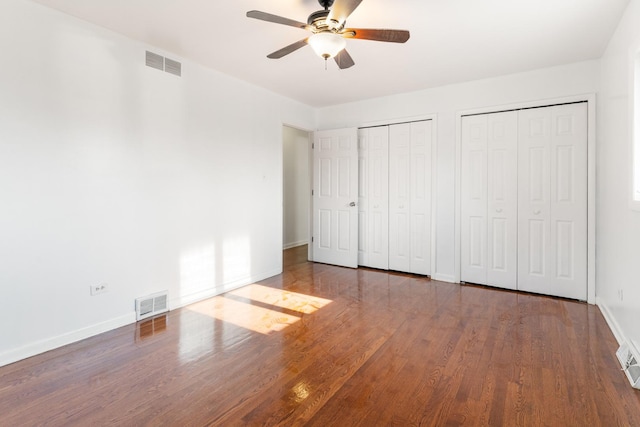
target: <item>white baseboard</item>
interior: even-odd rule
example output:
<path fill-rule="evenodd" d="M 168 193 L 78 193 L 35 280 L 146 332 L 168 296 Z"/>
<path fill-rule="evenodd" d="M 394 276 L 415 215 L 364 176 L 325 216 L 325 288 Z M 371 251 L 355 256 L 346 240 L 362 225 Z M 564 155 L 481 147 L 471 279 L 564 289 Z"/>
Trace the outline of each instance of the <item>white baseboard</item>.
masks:
<path fill-rule="evenodd" d="M 19 348 L 0 353 L 0 366 L 4 366 L 66 345 L 124 326 L 135 322 L 135 311 L 134 312 L 100 323 L 54 337 L 45 339 Z"/>
<path fill-rule="evenodd" d="M 301 241 L 290 243 L 285 243 L 283 246 L 283 250 L 289 249 L 300 246 L 308 244 L 308 240 L 301 240 Z"/>
<path fill-rule="evenodd" d="M 607 306 L 602 299 L 597 297 L 596 300 L 596 304 L 599 308 L 609 327 L 617 341 L 619 345 L 622 345 L 626 340 L 618 323 Z"/>
<path fill-rule="evenodd" d="M 455 277 L 452 275 L 440 274 L 436 273 L 432 275 L 431 276 L 432 281 L 433 280 L 451 283 L 456 283 Z"/>
<path fill-rule="evenodd" d="M 134 311 L 126 315 L 97 324 L 51 338 L 45 339 L 19 348 L 0 353 L 0 367 L 79 341 L 136 322 L 136 316 Z M 207 290 L 189 295 L 179 297 L 169 301 L 169 306 L 171 310 L 206 299 L 243 286 L 263 280 L 281 273 L 282 269 L 280 269 L 248 277 L 230 282 L 221 287 Z"/>

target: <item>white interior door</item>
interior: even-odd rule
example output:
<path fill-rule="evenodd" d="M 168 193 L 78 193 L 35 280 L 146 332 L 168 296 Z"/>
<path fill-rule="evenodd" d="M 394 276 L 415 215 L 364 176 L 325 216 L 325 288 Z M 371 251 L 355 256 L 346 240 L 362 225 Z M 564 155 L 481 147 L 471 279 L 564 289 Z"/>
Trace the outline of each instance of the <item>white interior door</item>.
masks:
<path fill-rule="evenodd" d="M 488 134 L 487 129 L 488 115 L 462 116 L 461 143 L 461 266 L 461 281 L 479 284 L 487 284 L 487 212 L 488 206 L 487 191 L 488 187 L 487 182 L 487 146 Z"/>
<path fill-rule="evenodd" d="M 411 191 L 410 187 L 411 177 L 411 127 L 409 123 L 389 126 L 389 269 L 398 271 L 411 272 L 411 239 L 410 230 L 411 214 L 410 210 L 411 200 Z"/>
<path fill-rule="evenodd" d="M 358 153 L 357 128 L 344 129 L 316 132 L 314 136 L 313 207 L 313 261 L 348 267 L 357 268 L 358 262 Z"/>
<path fill-rule="evenodd" d="M 587 103 L 574 104 L 525 110 L 519 113 L 519 168 L 518 189 L 519 205 L 518 286 L 520 290 L 583 300 L 587 299 Z"/>
<path fill-rule="evenodd" d="M 388 238 L 389 234 L 388 221 L 389 210 L 388 203 L 389 185 L 388 181 L 389 157 L 389 132 L 387 126 L 361 129 L 358 131 L 359 149 L 359 252 L 358 261 L 359 265 L 382 269 L 388 269 L 389 261 Z"/>

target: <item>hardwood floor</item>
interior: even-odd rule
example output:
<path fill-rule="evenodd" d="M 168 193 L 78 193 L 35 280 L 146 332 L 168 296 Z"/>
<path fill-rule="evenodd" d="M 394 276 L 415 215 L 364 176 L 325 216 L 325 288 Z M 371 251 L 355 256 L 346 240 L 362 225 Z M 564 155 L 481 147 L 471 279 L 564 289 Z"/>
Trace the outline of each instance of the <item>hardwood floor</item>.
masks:
<path fill-rule="evenodd" d="M 441 283 L 415 276 L 364 269 L 354 270 L 306 262 L 306 246 L 285 251 L 285 273 L 257 284 L 178 310 L 141 324 L 131 325 L 4 367 L 0 368 L 0 426 L 50 425 L 54 426 L 143 425 L 195 426 L 211 425 L 410 426 L 414 425 L 561 426 L 640 426 L 640 392 L 632 390 L 615 357 L 617 344 L 597 307 L 577 302 L 477 287 Z"/>

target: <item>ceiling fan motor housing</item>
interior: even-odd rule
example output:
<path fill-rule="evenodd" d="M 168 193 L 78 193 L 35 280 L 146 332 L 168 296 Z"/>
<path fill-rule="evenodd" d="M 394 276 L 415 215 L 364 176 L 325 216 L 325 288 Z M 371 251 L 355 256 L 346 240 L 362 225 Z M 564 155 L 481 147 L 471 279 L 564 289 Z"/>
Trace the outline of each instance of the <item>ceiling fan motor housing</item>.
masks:
<path fill-rule="evenodd" d="M 311 13 L 309 16 L 307 22 L 310 25 L 312 25 L 319 28 L 323 23 L 324 22 L 326 22 L 326 19 L 330 11 L 326 10 L 322 10 Z"/>
<path fill-rule="evenodd" d="M 329 10 L 322 10 L 311 13 L 308 18 L 307 23 L 314 28 L 313 33 L 329 31 L 336 32 L 342 29 L 342 25 L 338 22 L 334 20 L 329 20 L 328 16 L 330 12 Z"/>
<path fill-rule="evenodd" d="M 334 4 L 334 0 L 318 0 L 319 4 L 325 9 L 323 10 L 317 11 L 311 14 L 308 18 L 307 23 L 312 26 L 317 30 L 313 32 L 335 31 L 340 29 L 340 23 L 334 20 L 329 21 L 327 18 L 330 12 L 329 8 Z"/>

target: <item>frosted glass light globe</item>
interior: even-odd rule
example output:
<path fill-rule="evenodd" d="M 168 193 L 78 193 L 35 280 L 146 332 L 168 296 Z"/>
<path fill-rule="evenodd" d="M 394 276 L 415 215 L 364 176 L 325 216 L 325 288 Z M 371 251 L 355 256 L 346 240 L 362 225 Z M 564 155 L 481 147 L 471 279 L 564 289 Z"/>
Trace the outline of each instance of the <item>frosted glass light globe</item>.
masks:
<path fill-rule="evenodd" d="M 326 59 L 334 57 L 346 47 L 346 40 L 339 34 L 328 32 L 323 32 L 312 35 L 308 40 L 308 42 L 319 57 Z"/>

